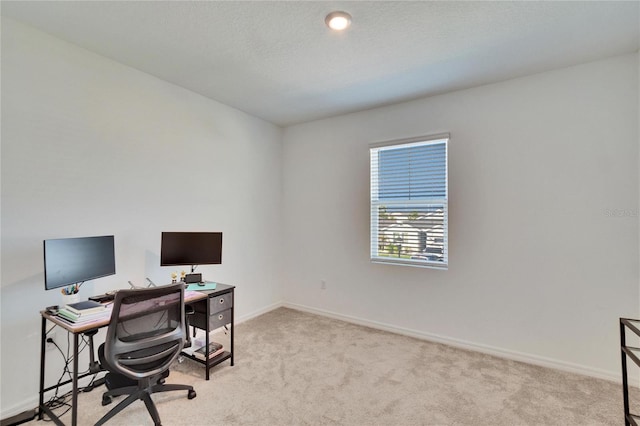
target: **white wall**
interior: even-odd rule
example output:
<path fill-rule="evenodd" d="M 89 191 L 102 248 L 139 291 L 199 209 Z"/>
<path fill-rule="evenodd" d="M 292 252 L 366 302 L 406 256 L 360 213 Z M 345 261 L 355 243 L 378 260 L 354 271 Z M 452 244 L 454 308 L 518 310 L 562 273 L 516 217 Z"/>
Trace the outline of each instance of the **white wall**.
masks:
<path fill-rule="evenodd" d="M 618 316 L 638 317 L 639 284 L 638 257 L 638 56 L 634 54 L 416 101 L 289 127 L 284 136 L 285 299 L 292 306 L 515 358 L 612 379 L 619 378 Z M 368 145 L 372 142 L 450 132 L 449 159 L 449 271 L 375 264 L 369 263 L 369 168 Z M 327 280 L 327 290 L 320 290 L 320 280 Z"/>
<path fill-rule="evenodd" d="M 241 318 L 262 311 L 282 299 L 278 289 L 281 223 L 281 129 L 253 117 L 3 18 L 2 23 L 2 160 L 1 381 L 2 418 L 36 406 L 39 374 L 40 309 L 61 302 L 60 292 L 44 290 L 42 240 L 50 238 L 115 234 L 117 275 L 85 283 L 80 294 L 85 297 L 114 288 L 127 288 L 127 279 L 142 285 L 147 276 L 160 283 L 167 283 L 174 268 L 159 268 L 160 231 L 177 230 L 224 231 L 223 264 L 199 268 L 206 278 L 236 285 L 236 316 Z M 49 369 L 59 375 L 59 364 Z"/>

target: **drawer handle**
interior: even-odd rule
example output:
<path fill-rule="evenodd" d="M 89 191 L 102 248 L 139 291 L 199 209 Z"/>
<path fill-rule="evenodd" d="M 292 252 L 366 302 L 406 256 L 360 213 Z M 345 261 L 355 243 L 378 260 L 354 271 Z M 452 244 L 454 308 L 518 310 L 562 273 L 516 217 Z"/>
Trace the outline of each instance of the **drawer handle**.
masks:
<path fill-rule="evenodd" d="M 218 317 L 219 320 L 222 320 L 224 317 L 221 313 Z"/>
<path fill-rule="evenodd" d="M 220 298 L 219 301 L 220 304 L 223 304 L 224 302 L 224 298 Z"/>

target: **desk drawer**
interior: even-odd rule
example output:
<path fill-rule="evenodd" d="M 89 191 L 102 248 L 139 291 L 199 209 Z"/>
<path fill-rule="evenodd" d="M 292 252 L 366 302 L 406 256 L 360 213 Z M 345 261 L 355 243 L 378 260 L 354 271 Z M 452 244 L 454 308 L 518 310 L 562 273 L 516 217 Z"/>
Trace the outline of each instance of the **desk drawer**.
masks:
<path fill-rule="evenodd" d="M 212 331 L 225 325 L 231 323 L 231 311 L 229 308 L 228 310 L 215 313 L 212 313 L 209 317 L 209 330 Z"/>
<path fill-rule="evenodd" d="M 209 298 L 209 305 L 211 315 L 231 308 L 233 303 L 232 293 L 227 293 L 221 295 Z"/>

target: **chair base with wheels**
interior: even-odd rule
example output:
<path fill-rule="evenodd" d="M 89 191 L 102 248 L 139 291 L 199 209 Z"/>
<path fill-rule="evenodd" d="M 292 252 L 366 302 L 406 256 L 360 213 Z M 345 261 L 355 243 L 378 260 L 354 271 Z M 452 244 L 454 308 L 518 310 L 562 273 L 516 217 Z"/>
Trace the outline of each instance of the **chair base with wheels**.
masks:
<path fill-rule="evenodd" d="M 112 403 L 113 397 L 128 395 L 125 399 L 120 402 L 97 422 L 95 426 L 102 425 L 135 401 L 139 399 L 143 401 L 156 426 L 161 425 L 158 411 L 150 396 L 151 394 L 162 392 L 184 390 L 188 391 L 188 399 L 192 399 L 197 396 L 196 392 L 192 386 L 179 384 L 166 384 L 165 380 L 169 375 L 169 369 L 160 374 L 139 380 L 135 380 L 118 373 L 108 373 L 105 377 L 105 384 L 108 390 L 102 394 L 102 407 Z M 101 364 L 105 365 L 106 361 L 104 355 L 104 344 L 99 347 L 98 356 Z"/>
<path fill-rule="evenodd" d="M 104 383 L 108 390 L 102 394 L 102 406 L 110 405 L 114 397 L 130 394 L 138 390 L 138 381 L 134 380 L 122 375 L 115 373 L 107 373 L 104 378 Z M 157 380 L 156 384 L 165 384 L 165 379 L 170 374 L 166 370 Z"/>
<path fill-rule="evenodd" d="M 196 392 L 192 386 L 177 384 L 165 384 L 163 378 L 155 378 L 157 384 L 151 384 L 154 380 L 154 378 L 147 378 L 141 383 L 139 382 L 132 386 L 128 386 L 116 388 L 104 393 L 102 399 L 102 406 L 109 405 L 112 401 L 112 397 L 124 395 L 128 395 L 125 399 L 121 401 L 97 422 L 96 426 L 102 425 L 135 401 L 139 399 L 145 403 L 146 407 L 156 426 L 161 426 L 159 414 L 155 405 L 151 398 L 151 394 L 161 392 L 184 390 L 188 391 L 188 399 L 192 399 L 196 397 Z"/>

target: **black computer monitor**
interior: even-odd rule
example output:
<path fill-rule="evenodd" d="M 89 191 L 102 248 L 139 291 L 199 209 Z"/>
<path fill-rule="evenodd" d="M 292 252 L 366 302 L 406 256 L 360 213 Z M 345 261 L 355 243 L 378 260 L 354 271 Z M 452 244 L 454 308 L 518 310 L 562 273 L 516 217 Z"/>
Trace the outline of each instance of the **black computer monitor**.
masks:
<path fill-rule="evenodd" d="M 114 235 L 109 236 L 101 236 L 44 240 L 44 249 L 45 289 L 48 290 L 78 283 L 97 278 L 115 274 L 115 262 Z"/>
<path fill-rule="evenodd" d="M 179 266 L 190 265 L 193 269 L 198 265 L 222 264 L 222 232 L 162 232 L 161 239 L 161 253 L 160 266 Z"/>

